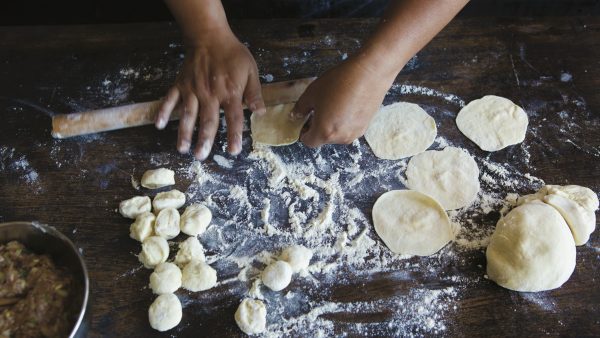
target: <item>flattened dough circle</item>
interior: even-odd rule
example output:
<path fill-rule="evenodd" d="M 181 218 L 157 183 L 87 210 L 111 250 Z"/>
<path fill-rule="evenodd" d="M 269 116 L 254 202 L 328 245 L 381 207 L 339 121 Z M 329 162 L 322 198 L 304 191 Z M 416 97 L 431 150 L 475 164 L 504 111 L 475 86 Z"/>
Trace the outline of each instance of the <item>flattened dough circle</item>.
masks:
<path fill-rule="evenodd" d="M 263 116 L 259 116 L 253 113 L 250 118 L 252 138 L 254 143 L 274 146 L 280 146 L 292 144 L 298 141 L 302 128 L 306 121 L 305 119 L 295 120 L 290 119 L 289 114 L 296 103 L 288 103 L 266 107 L 266 112 Z"/>

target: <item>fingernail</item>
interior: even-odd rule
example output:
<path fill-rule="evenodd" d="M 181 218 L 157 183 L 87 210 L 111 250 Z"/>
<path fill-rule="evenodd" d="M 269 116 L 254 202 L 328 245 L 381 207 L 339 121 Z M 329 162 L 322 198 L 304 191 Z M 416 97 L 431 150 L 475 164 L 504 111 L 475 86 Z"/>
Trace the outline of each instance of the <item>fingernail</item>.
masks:
<path fill-rule="evenodd" d="M 258 109 L 253 109 L 252 111 L 256 113 L 257 115 L 261 116 L 266 114 L 266 109 L 267 108 L 263 107 Z"/>
<path fill-rule="evenodd" d="M 158 129 L 164 129 L 166 125 L 167 124 L 165 119 L 161 118 L 157 121 L 156 125 Z"/>
<path fill-rule="evenodd" d="M 238 155 L 241 152 L 242 148 L 241 139 L 239 135 L 235 135 L 232 143 L 230 147 L 230 154 L 236 156 L 234 155 Z"/>
<path fill-rule="evenodd" d="M 181 143 L 178 149 L 180 153 L 184 154 L 188 152 L 190 147 L 190 142 L 185 140 L 183 141 L 181 141 Z"/>
<path fill-rule="evenodd" d="M 208 156 L 210 152 L 210 146 L 208 142 L 204 142 L 201 147 L 199 152 L 196 155 L 197 159 L 201 161 L 205 160 Z"/>

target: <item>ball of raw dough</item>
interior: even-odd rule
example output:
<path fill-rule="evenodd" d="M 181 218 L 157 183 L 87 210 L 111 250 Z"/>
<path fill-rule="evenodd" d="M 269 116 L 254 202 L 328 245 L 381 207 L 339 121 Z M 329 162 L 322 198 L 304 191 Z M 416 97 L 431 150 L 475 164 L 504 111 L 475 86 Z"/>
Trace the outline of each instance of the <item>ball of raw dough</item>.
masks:
<path fill-rule="evenodd" d="M 197 260 L 192 260 L 184 267 L 182 275 L 182 283 L 183 287 L 190 291 L 195 292 L 207 290 L 215 286 L 217 282 L 217 276 L 216 271 L 209 265 L 203 261 Z"/>
<path fill-rule="evenodd" d="M 365 139 L 377 157 L 385 159 L 395 160 L 409 157 L 424 151 L 433 143 L 437 133 L 435 120 L 416 104 L 404 102 L 399 102 L 383 107 L 376 113 L 364 135 Z"/>
<path fill-rule="evenodd" d="M 558 288 L 569 279 L 575 267 L 576 252 L 574 240 L 567 225 L 561 215 L 553 207 L 538 201 L 533 201 L 519 206 L 512 210 L 504 217 L 499 220 L 486 251 L 488 277 L 501 286 L 516 291 L 532 292 L 548 290 Z"/>
<path fill-rule="evenodd" d="M 200 204 L 192 204 L 187 207 L 182 215 L 180 225 L 181 231 L 188 235 L 192 236 L 196 236 L 202 234 L 206 229 L 210 223 L 212 218 L 212 214 L 210 210 L 205 206 Z"/>
<path fill-rule="evenodd" d="M 131 224 L 130 229 L 130 237 L 138 241 L 143 242 L 145 239 L 153 234 L 154 223 L 156 217 L 150 212 L 144 212 L 137 217 L 135 221 Z"/>
<path fill-rule="evenodd" d="M 430 197 L 417 191 L 405 190 L 388 191 L 378 198 L 373 207 L 372 213 L 375 229 L 377 233 L 389 249 L 395 253 L 401 254 L 425 256 L 431 255 L 443 248 L 454 237 L 449 219 L 445 211 L 437 201 Z"/>
<path fill-rule="evenodd" d="M 155 211 L 158 212 L 166 208 L 172 208 L 177 209 L 181 207 L 185 204 L 186 199 L 184 194 L 178 190 L 174 189 L 172 190 L 158 193 L 154 198 L 152 202 L 152 205 Z"/>
<path fill-rule="evenodd" d="M 480 188 L 479 181 L 479 170 L 475 161 L 467 152 L 461 149 L 453 147 L 447 147 L 440 151 L 427 151 L 414 156 L 409 162 L 406 172 L 407 182 L 407 187 L 430 196 L 440 203 L 445 210 L 451 210 L 461 208 L 470 205 L 475 199 Z"/>
<path fill-rule="evenodd" d="M 122 201 L 119 206 L 119 211 L 122 216 L 128 218 L 134 219 L 142 213 L 151 211 L 150 197 L 144 196 L 136 196 L 129 199 Z"/>
<path fill-rule="evenodd" d="M 180 217 L 179 213 L 176 209 L 172 208 L 165 208 L 159 212 L 156 218 L 155 223 L 154 231 L 156 235 L 160 236 L 168 240 L 176 237 L 180 232 Z"/>
<path fill-rule="evenodd" d="M 171 293 L 167 294 L 159 295 L 151 305 L 148 312 L 149 321 L 152 328 L 159 331 L 166 331 L 171 329 L 178 325 L 182 318 L 182 305 L 176 295 Z"/>
<path fill-rule="evenodd" d="M 480 99 L 469 102 L 466 106 L 461 109 L 456 118 L 456 123 L 460 131 L 468 138 L 479 146 L 483 151 L 496 151 L 515 144 L 520 143 L 524 140 L 528 123 L 528 117 L 524 110 L 508 99 L 498 96 L 488 95 Z"/>
<path fill-rule="evenodd" d="M 239 328 L 245 333 L 249 335 L 262 333 L 265 329 L 266 325 L 266 308 L 263 302 L 258 300 L 246 298 L 239 305 L 234 317 Z"/>
<path fill-rule="evenodd" d="M 169 246 L 166 240 L 159 236 L 151 236 L 142 241 L 142 250 L 138 257 L 141 263 L 143 263 L 146 268 L 153 268 L 157 265 L 166 261 L 168 257 L 169 253 Z"/>
<path fill-rule="evenodd" d="M 266 267 L 261 274 L 261 278 L 264 284 L 272 290 L 274 291 L 278 291 L 282 290 L 289 285 L 293 273 L 292 268 L 287 262 L 283 261 L 275 261 Z"/>
<path fill-rule="evenodd" d="M 174 175 L 174 171 L 164 168 L 160 168 L 152 170 L 147 170 L 143 175 L 141 181 L 141 185 L 146 188 L 152 189 L 156 189 L 175 184 Z"/>
<path fill-rule="evenodd" d="M 286 262 L 291 266 L 292 270 L 296 273 L 308 268 L 311 259 L 313 254 L 311 250 L 301 245 L 293 245 L 285 249 L 284 249 L 280 256 L 280 259 Z"/>
<path fill-rule="evenodd" d="M 175 259 L 175 263 L 180 266 L 184 266 L 192 260 L 196 260 L 205 261 L 205 256 L 203 251 L 203 247 L 199 241 L 197 237 L 190 237 L 185 240 L 179 243 L 179 249 L 176 255 Z"/>
<path fill-rule="evenodd" d="M 162 294 L 173 293 L 181 287 L 182 281 L 182 274 L 180 269 L 174 264 L 169 262 L 165 262 L 157 265 L 154 270 L 150 277 L 150 287 L 154 293 L 159 295 Z"/>

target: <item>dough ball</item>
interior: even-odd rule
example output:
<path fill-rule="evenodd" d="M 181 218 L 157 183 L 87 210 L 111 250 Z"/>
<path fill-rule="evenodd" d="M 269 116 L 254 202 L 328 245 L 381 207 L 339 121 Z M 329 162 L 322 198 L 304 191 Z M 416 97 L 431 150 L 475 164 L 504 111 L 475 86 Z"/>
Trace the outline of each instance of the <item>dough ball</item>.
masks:
<path fill-rule="evenodd" d="M 563 186 L 557 185 L 549 185 L 545 186 L 548 194 L 554 194 L 563 196 L 570 199 L 574 201 L 580 205 L 587 210 L 594 211 L 598 209 L 599 205 L 599 201 L 597 195 L 590 189 L 582 186 L 574 185 L 567 185 Z"/>
<path fill-rule="evenodd" d="M 292 273 L 293 273 L 292 268 L 287 262 L 283 261 L 275 261 L 266 267 L 263 271 L 261 275 L 262 282 L 273 291 L 278 291 L 282 290 L 288 286 L 291 281 Z"/>
<path fill-rule="evenodd" d="M 426 150 L 434 141 L 437 134 L 437 130 L 435 120 L 416 104 L 404 102 L 398 102 L 381 108 L 374 117 L 364 135 L 366 140 L 377 157 L 385 159 L 396 160 L 412 156 Z"/>
<path fill-rule="evenodd" d="M 499 220 L 486 251 L 488 277 L 501 286 L 515 291 L 532 292 L 548 290 L 558 288 L 569 279 L 575 267 L 576 252 L 574 241 L 568 226 L 556 209 L 540 201 L 534 201 L 517 207 Z"/>
<path fill-rule="evenodd" d="M 421 192 L 430 196 L 440 203 L 445 210 L 451 210 L 461 208 L 470 205 L 475 199 L 480 188 L 479 181 L 479 170 L 475 161 L 467 152 L 455 147 L 447 147 L 440 151 L 427 151 L 414 156 L 410 161 L 406 172 L 408 188 Z"/>
<path fill-rule="evenodd" d="M 180 232 L 180 217 L 179 213 L 176 209 L 172 208 L 165 208 L 159 212 L 156 218 L 154 231 L 156 235 L 160 236 L 168 240 L 176 237 Z"/>
<path fill-rule="evenodd" d="M 192 260 L 196 260 L 205 261 L 205 257 L 203 247 L 199 241 L 197 237 L 190 237 L 185 240 L 179 243 L 179 249 L 176 255 L 175 259 L 175 263 L 180 266 L 184 266 Z"/>
<path fill-rule="evenodd" d="M 196 236 L 202 234 L 206 229 L 210 223 L 212 218 L 212 214 L 210 210 L 205 206 L 200 204 L 192 204 L 187 207 L 182 215 L 180 225 L 181 231 L 188 235 L 192 236 Z"/>
<path fill-rule="evenodd" d="M 287 145 L 295 143 L 299 138 L 300 132 L 305 123 L 306 119 L 294 120 L 290 119 L 289 114 L 295 103 L 289 103 L 266 107 L 266 112 L 263 116 L 259 116 L 253 113 L 250 118 L 251 124 L 251 130 L 252 138 L 254 143 L 275 146 Z"/>
<path fill-rule="evenodd" d="M 528 123 L 528 117 L 524 110 L 508 99 L 497 96 L 489 95 L 477 100 L 472 101 L 461 109 L 456 119 L 456 123 L 460 131 L 468 138 L 479 146 L 483 151 L 495 151 L 500 150 L 508 146 L 520 143 L 524 140 Z"/>
<path fill-rule="evenodd" d="M 138 241 L 143 242 L 145 239 L 153 234 L 154 223 L 156 217 L 150 212 L 145 212 L 137 216 L 136 220 L 131 224 L 130 229 L 130 237 Z"/>
<path fill-rule="evenodd" d="M 285 249 L 284 249 L 280 256 L 280 259 L 288 263 L 291 267 L 293 272 L 299 272 L 308 268 L 311 259 L 313 254 L 311 250 L 301 245 L 293 245 Z"/>
<path fill-rule="evenodd" d="M 136 196 L 129 199 L 122 201 L 119 206 L 119 211 L 122 216 L 128 218 L 134 219 L 141 214 L 145 212 L 150 212 L 151 210 L 150 198 L 146 196 Z"/>
<path fill-rule="evenodd" d="M 169 246 L 166 240 L 159 236 L 151 236 L 142 241 L 142 250 L 138 257 L 141 263 L 143 263 L 146 268 L 153 268 L 157 265 L 166 261 L 168 257 L 169 253 Z"/>
<path fill-rule="evenodd" d="M 166 208 L 172 208 L 177 209 L 181 207 L 185 204 L 185 194 L 175 189 L 165 192 L 161 192 L 156 195 L 151 205 L 154 207 L 155 212 L 158 212 Z"/>
<path fill-rule="evenodd" d="M 146 188 L 153 189 L 161 188 L 167 186 L 175 184 L 174 171 L 164 168 L 160 168 L 153 170 L 149 170 L 144 173 L 141 180 L 141 185 Z"/>
<path fill-rule="evenodd" d="M 266 325 L 266 308 L 263 302 L 258 300 L 246 298 L 239 305 L 234 317 L 239 328 L 245 333 L 249 335 L 258 334 L 264 332 Z"/>
<path fill-rule="evenodd" d="M 184 267 L 182 275 L 182 283 L 183 287 L 190 291 L 195 292 L 207 290 L 215 286 L 217 282 L 217 276 L 216 271 L 209 265 L 203 261 L 199 260 L 192 260 Z"/>
<path fill-rule="evenodd" d="M 150 277 L 150 287 L 154 293 L 159 295 L 162 294 L 174 293 L 181 286 L 182 282 L 182 274 L 180 269 L 174 264 L 169 262 L 165 262 L 157 265 L 154 270 Z"/>
<path fill-rule="evenodd" d="M 171 293 L 169 294 L 165 294 L 159 295 L 151 305 L 148 312 L 149 321 L 152 328 L 159 331 L 166 331 L 171 329 L 178 325 L 182 318 L 182 305 L 176 295 Z"/>
<path fill-rule="evenodd" d="M 436 200 L 420 192 L 407 190 L 393 190 L 385 193 L 379 197 L 373 207 L 372 212 L 375 229 L 377 233 L 389 249 L 393 252 L 399 254 L 426 256 L 431 255 L 443 248 L 454 237 L 449 219 L 445 211 Z"/>

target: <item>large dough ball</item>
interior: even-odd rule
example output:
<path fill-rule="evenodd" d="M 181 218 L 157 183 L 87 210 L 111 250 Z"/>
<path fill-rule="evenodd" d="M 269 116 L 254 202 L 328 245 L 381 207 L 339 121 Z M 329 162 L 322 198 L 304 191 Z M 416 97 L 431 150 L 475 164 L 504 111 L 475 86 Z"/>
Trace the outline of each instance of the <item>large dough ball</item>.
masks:
<path fill-rule="evenodd" d="M 184 194 L 178 190 L 174 189 L 172 190 L 158 193 L 154 198 L 152 202 L 152 205 L 155 211 L 158 212 L 166 208 L 172 208 L 177 209 L 181 207 L 185 204 L 186 199 Z"/>
<path fill-rule="evenodd" d="M 179 249 L 176 255 L 175 259 L 175 263 L 180 266 L 184 266 L 192 260 L 196 260 L 205 261 L 205 257 L 203 247 L 199 241 L 197 237 L 190 237 L 185 240 L 179 243 Z"/>
<path fill-rule="evenodd" d="M 245 298 L 240 304 L 237 310 L 236 310 L 234 318 L 239 328 L 246 334 L 250 335 L 262 333 L 265 329 L 266 325 L 266 307 L 262 301 L 253 299 Z"/>
<path fill-rule="evenodd" d="M 196 236 L 202 234 L 206 229 L 210 223 L 212 218 L 212 214 L 210 210 L 205 206 L 200 204 L 192 204 L 187 207 L 182 215 L 180 225 L 181 231 L 188 235 L 192 236 Z"/>
<path fill-rule="evenodd" d="M 176 209 L 172 208 L 165 208 L 159 212 L 156 218 L 154 231 L 156 235 L 160 236 L 168 240 L 176 237 L 180 232 L 180 217 L 179 213 Z"/>
<path fill-rule="evenodd" d="M 119 206 L 119 211 L 122 216 L 128 218 L 134 219 L 138 217 L 142 213 L 151 211 L 150 197 L 145 196 L 136 196 L 129 199 L 122 201 Z"/>
<path fill-rule="evenodd" d="M 552 207 L 537 200 L 517 207 L 499 220 L 486 252 L 488 277 L 499 285 L 512 290 L 528 292 L 542 291 L 557 288 L 567 281 L 575 267 L 576 250 L 574 240 L 567 225 L 562 216 Z"/>
<path fill-rule="evenodd" d="M 287 262 L 283 261 L 275 261 L 266 267 L 263 271 L 261 275 L 262 282 L 273 291 L 278 291 L 282 290 L 289 285 L 293 273 L 292 268 Z"/>
<path fill-rule="evenodd" d="M 162 294 L 173 293 L 181 287 L 182 281 L 182 275 L 181 270 L 174 264 L 169 262 L 165 262 L 157 265 L 154 270 L 150 277 L 150 286 L 153 292 L 154 293 L 159 295 Z"/>
<path fill-rule="evenodd" d="M 432 198 L 417 191 L 405 190 L 396 190 L 385 193 L 377 199 L 372 212 L 375 230 L 389 249 L 395 253 L 402 254 L 425 256 L 433 254 L 441 249 L 454 237 L 449 219 L 446 213 L 439 203 Z"/>
<path fill-rule="evenodd" d="M 145 239 L 153 234 L 154 224 L 156 216 L 150 212 L 144 212 L 137 217 L 135 221 L 131 224 L 130 229 L 130 237 L 138 241 L 143 242 Z"/>
<path fill-rule="evenodd" d="M 169 253 L 169 246 L 166 240 L 159 236 L 150 236 L 143 241 L 142 246 L 142 250 L 138 257 L 141 263 L 143 263 L 146 268 L 153 268 L 157 265 L 166 261 L 168 257 Z"/>
<path fill-rule="evenodd" d="M 203 261 L 197 260 L 192 260 L 184 267 L 182 275 L 182 283 L 183 287 L 190 291 L 195 292 L 207 290 L 215 286 L 217 282 L 217 276 L 216 271 L 209 265 Z"/>
<path fill-rule="evenodd" d="M 175 184 L 174 175 L 174 171 L 164 168 L 160 168 L 153 170 L 149 170 L 144 173 L 141 180 L 141 185 L 146 188 L 152 189 L 156 189 Z"/>
<path fill-rule="evenodd" d="M 178 325 L 182 318 L 182 305 L 176 295 L 172 294 L 167 294 L 159 295 L 149 308 L 148 315 L 149 321 L 152 328 L 159 331 L 166 331 L 171 329 Z"/>
<path fill-rule="evenodd" d="M 292 267 L 293 272 L 300 272 L 308 267 L 313 254 L 311 250 L 301 245 L 293 245 L 285 249 L 284 249 L 280 256 L 280 259 L 288 263 Z"/>

